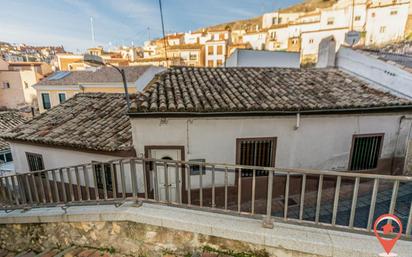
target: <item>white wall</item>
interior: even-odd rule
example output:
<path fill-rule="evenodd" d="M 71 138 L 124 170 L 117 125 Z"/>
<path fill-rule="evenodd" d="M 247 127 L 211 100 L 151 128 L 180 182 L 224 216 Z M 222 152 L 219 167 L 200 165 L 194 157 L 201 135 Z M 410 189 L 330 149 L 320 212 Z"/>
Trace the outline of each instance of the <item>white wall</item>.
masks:
<path fill-rule="evenodd" d="M 105 162 L 112 160 L 122 159 L 122 157 L 94 153 L 90 153 L 72 150 L 37 145 L 33 145 L 13 142 L 9 142 L 14 160 L 15 169 L 17 173 L 25 172 L 29 171 L 29 168 L 26 156 L 26 152 L 31 153 L 42 154 L 45 169 L 52 169 L 84 164 L 90 164 L 92 161 Z M 125 171 L 126 191 L 131 192 L 130 166 L 125 165 Z M 139 192 L 143 192 L 143 177 L 142 173 L 138 173 L 138 180 L 140 183 L 138 184 Z M 88 174 L 90 185 L 94 186 L 91 169 L 89 166 L 87 174 Z M 121 188 L 120 183 L 120 169 L 117 168 L 118 188 Z M 82 170 L 80 170 L 81 176 L 80 174 L 81 185 L 85 185 Z M 73 176 L 71 181 L 75 181 L 75 177 Z M 67 176 L 64 182 L 68 182 Z M 57 176 L 57 180 L 60 181 L 59 176 Z"/>
<path fill-rule="evenodd" d="M 341 47 L 337 53 L 336 64 L 338 68 L 359 76 L 372 82 L 376 85 L 396 93 L 412 97 L 412 73 L 402 69 L 393 64 L 385 62 L 367 54 L 361 53 L 345 47 Z"/>
<path fill-rule="evenodd" d="M 300 68 L 300 53 L 289 52 L 277 51 L 266 51 L 246 50 L 236 49 L 232 54 L 226 61 L 226 67 L 285 67 Z"/>
<path fill-rule="evenodd" d="M 144 146 L 153 145 L 185 146 L 186 160 L 195 159 L 206 159 L 206 162 L 223 163 L 236 163 L 236 139 L 252 137 L 277 137 L 276 166 L 284 168 L 304 168 L 330 170 L 347 170 L 348 166 L 353 134 L 380 133 L 385 133 L 381 158 L 391 158 L 393 155 L 401 114 L 371 114 L 369 115 L 359 115 L 301 116 L 300 127 L 295 131 L 296 116 L 270 117 L 208 118 L 199 118 L 193 119 L 175 118 L 167 119 L 167 123 L 155 118 L 141 119 L 131 118 L 134 145 L 137 155 L 144 156 Z M 204 179 L 205 185 L 211 181 Z M 397 146 L 402 149 L 402 142 Z"/>

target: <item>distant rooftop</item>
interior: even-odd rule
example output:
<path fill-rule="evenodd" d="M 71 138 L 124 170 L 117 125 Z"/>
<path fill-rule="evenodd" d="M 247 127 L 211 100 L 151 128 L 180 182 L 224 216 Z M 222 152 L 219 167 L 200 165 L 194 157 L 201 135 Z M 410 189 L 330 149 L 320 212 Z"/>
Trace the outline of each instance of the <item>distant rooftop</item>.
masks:
<path fill-rule="evenodd" d="M 111 67 L 100 67 L 93 70 L 88 70 L 72 71 L 64 73 L 60 71 L 54 73 L 40 81 L 37 85 L 74 85 L 92 83 L 122 83 L 122 78 L 118 71 Z M 152 66 L 128 66 L 126 67 L 121 67 L 125 70 L 127 81 L 133 83 L 148 69 Z"/>

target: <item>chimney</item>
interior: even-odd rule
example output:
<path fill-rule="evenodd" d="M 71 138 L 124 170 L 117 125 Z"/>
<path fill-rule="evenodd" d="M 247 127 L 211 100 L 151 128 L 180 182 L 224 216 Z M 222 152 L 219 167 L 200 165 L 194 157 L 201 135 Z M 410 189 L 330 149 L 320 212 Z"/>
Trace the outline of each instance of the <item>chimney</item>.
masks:
<path fill-rule="evenodd" d="M 336 42 L 333 36 L 329 36 L 321 40 L 320 45 L 319 43 L 318 58 L 316 68 L 328 68 L 333 67 L 335 66 L 336 50 Z"/>

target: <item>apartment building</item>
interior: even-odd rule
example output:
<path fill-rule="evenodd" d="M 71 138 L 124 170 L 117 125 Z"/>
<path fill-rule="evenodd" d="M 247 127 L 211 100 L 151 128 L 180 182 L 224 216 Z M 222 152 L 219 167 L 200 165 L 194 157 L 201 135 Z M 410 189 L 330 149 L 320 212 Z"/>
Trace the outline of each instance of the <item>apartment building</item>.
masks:
<path fill-rule="evenodd" d="M 45 63 L 39 62 L 7 62 L 0 59 L 0 106 L 13 109 L 19 109 L 32 106 L 36 106 L 37 102 L 36 90 L 32 86 L 44 77 L 52 72 L 51 66 Z"/>

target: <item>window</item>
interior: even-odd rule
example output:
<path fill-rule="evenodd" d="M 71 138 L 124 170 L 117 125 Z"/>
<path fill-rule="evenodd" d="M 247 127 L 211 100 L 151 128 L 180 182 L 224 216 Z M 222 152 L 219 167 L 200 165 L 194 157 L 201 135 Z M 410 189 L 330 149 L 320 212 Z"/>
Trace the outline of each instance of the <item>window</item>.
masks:
<path fill-rule="evenodd" d="M 41 94 L 43 107 L 46 111 L 47 110 L 51 108 L 51 106 L 50 97 L 48 93 L 43 93 Z"/>
<path fill-rule="evenodd" d="M 208 55 L 213 55 L 214 54 L 214 50 L 213 46 L 208 46 Z"/>
<path fill-rule="evenodd" d="M 374 169 L 377 167 L 383 141 L 383 134 L 371 134 L 369 135 L 354 135 L 352 143 L 351 155 L 350 160 L 350 170 L 363 170 Z"/>
<path fill-rule="evenodd" d="M 334 23 L 334 18 L 330 17 L 332 18 L 328 18 L 327 21 L 327 25 L 333 25 Z"/>
<path fill-rule="evenodd" d="M 224 40 L 225 38 L 225 34 L 221 33 L 223 34 L 219 34 L 219 40 Z"/>
<path fill-rule="evenodd" d="M 27 88 L 29 87 L 27 82 L 24 82 L 24 85 L 25 89 L 29 89 Z"/>
<path fill-rule="evenodd" d="M 313 44 L 314 43 L 314 39 L 309 39 L 309 44 Z"/>
<path fill-rule="evenodd" d="M 189 55 L 189 59 L 192 60 L 197 60 L 197 54 L 191 53 Z"/>
<path fill-rule="evenodd" d="M 58 95 L 59 99 L 59 103 L 62 103 L 66 101 L 66 94 L 64 93 L 59 93 Z"/>
<path fill-rule="evenodd" d="M 222 55 L 223 53 L 223 46 L 219 45 L 221 46 L 217 46 L 217 53 L 218 55 Z"/>
<path fill-rule="evenodd" d="M 106 190 L 108 191 L 112 191 L 113 189 L 113 182 L 116 179 L 112 177 L 112 175 L 111 168 L 115 169 L 115 166 L 108 163 L 96 163 L 96 161 L 93 165 L 93 169 L 95 173 L 96 177 L 97 188 L 100 189 L 104 189 L 104 182 L 106 185 Z M 114 169 L 114 175 L 116 171 Z"/>
<path fill-rule="evenodd" d="M 217 66 L 220 67 L 224 64 L 223 63 L 222 60 L 217 60 Z"/>
<path fill-rule="evenodd" d="M 13 161 L 12 154 L 9 152 L 5 152 L 7 153 L 0 153 L 0 163 L 2 163 L 5 162 L 3 163 L 11 162 Z"/>
<path fill-rule="evenodd" d="M 200 174 L 204 175 L 206 174 L 205 167 L 203 166 L 194 164 L 190 166 L 190 174 L 193 175 L 200 175 Z M 203 163 L 207 160 L 203 159 L 192 159 L 188 161 L 191 162 L 203 162 Z"/>
<path fill-rule="evenodd" d="M 9 89 L 10 87 L 10 83 L 8 82 L 3 82 L 3 89 Z"/>
<path fill-rule="evenodd" d="M 274 31 L 270 33 L 272 39 L 276 39 L 276 31 Z"/>
<path fill-rule="evenodd" d="M 380 29 L 380 33 L 385 33 L 386 29 L 386 27 L 385 26 L 381 26 Z"/>
<path fill-rule="evenodd" d="M 390 15 L 397 15 L 398 13 L 398 11 L 396 10 L 392 10 L 390 13 Z"/>
<path fill-rule="evenodd" d="M 241 165 L 261 166 L 266 167 L 274 167 L 275 163 L 276 138 L 247 138 L 243 139 L 237 139 L 237 145 L 236 149 L 237 153 L 237 163 Z M 249 177 L 253 176 L 253 170 L 242 170 L 242 177 Z M 256 170 L 256 176 L 266 176 L 268 173 L 265 171 L 260 170 Z"/>
<path fill-rule="evenodd" d="M 361 16 L 355 16 L 355 21 L 360 21 L 361 20 Z"/>
<path fill-rule="evenodd" d="M 45 169 L 42 155 L 33 153 L 30 153 L 26 152 L 26 157 L 28 162 L 29 170 L 32 171 L 44 170 Z"/>
<path fill-rule="evenodd" d="M 374 17 L 376 16 L 376 13 L 374 11 L 371 16 Z"/>

